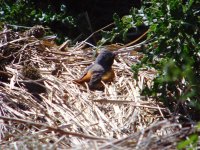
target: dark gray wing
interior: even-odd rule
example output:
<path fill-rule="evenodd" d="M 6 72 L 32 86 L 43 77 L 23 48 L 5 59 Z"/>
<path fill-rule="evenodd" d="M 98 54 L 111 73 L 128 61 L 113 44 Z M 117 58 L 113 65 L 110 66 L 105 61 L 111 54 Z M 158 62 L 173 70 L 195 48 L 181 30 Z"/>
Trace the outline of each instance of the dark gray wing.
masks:
<path fill-rule="evenodd" d="M 92 64 L 89 66 L 85 69 L 84 69 L 83 73 L 80 78 L 81 80 L 93 66 L 95 64 Z"/>
<path fill-rule="evenodd" d="M 103 67 L 99 65 L 95 65 L 95 67 L 89 69 L 92 69 L 92 75 L 90 80 L 88 84 L 90 89 L 102 90 L 103 86 L 101 82 L 102 76 L 103 75 L 105 71 Z"/>

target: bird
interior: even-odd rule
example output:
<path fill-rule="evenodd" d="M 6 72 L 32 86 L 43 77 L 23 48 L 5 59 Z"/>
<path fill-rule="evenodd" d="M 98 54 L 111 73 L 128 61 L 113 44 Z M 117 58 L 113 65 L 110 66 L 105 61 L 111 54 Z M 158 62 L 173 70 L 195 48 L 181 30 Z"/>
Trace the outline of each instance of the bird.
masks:
<path fill-rule="evenodd" d="M 100 91 L 104 90 L 104 86 L 102 83 L 102 81 L 106 83 L 107 82 L 111 82 L 114 80 L 115 76 L 114 69 L 113 71 L 112 67 L 116 54 L 111 51 L 107 50 L 108 49 L 103 49 L 96 58 L 94 62 L 89 66 L 86 68 L 83 74 L 78 80 L 75 80 L 73 81 L 79 84 L 82 84 L 86 82 L 87 82 L 90 90 L 100 90 Z"/>

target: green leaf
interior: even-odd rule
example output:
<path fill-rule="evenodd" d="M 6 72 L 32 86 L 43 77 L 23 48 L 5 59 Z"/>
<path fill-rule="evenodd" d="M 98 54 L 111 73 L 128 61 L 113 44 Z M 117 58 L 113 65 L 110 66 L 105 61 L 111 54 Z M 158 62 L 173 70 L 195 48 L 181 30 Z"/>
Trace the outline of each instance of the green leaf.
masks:
<path fill-rule="evenodd" d="M 182 149 L 188 148 L 186 149 L 191 149 L 191 150 L 196 148 L 198 140 L 198 134 L 192 134 L 194 135 L 190 135 L 188 139 L 185 140 L 178 143 L 177 148 L 177 149 L 181 150 Z"/>

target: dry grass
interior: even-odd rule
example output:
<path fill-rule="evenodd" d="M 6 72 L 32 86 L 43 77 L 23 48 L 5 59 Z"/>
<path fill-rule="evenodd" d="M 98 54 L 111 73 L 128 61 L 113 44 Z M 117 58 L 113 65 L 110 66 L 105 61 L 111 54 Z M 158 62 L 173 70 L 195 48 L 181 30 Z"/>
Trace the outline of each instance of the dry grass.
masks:
<path fill-rule="evenodd" d="M 93 61 L 93 54 L 91 49 L 82 49 L 84 43 L 80 43 L 73 47 L 66 47 L 67 51 L 63 52 L 59 51 L 59 46 L 42 41 L 32 37 L 25 37 L 19 36 L 8 29 L 0 33 L 1 43 L 0 42 L 1 58 L 0 65 L 5 66 L 2 72 L 8 76 L 9 82 L 1 81 L 0 92 L 0 122 L 0 137 L 2 149 L 99 149 L 176 149 L 176 143 L 179 139 L 184 137 L 194 129 L 190 128 L 184 128 L 177 122 L 176 118 L 172 119 L 166 119 L 166 117 L 171 118 L 170 112 L 161 104 L 152 99 L 140 96 L 141 89 L 146 85 L 150 85 L 155 74 L 154 70 L 145 70 L 140 72 L 138 82 L 134 79 L 130 66 L 134 63 L 133 58 L 138 59 L 137 55 L 131 57 L 127 54 L 119 55 L 113 65 L 116 75 L 115 81 L 110 84 L 105 84 L 105 91 L 91 91 L 86 87 L 75 84 L 73 80 L 79 78 L 85 67 Z M 47 93 L 42 93 L 35 96 L 25 88 L 24 83 L 31 81 L 25 79 L 21 74 L 22 66 L 31 60 L 34 65 L 38 67 L 41 73 Z M 6 40 L 5 38 L 13 34 L 13 38 Z M 52 76 L 52 71 L 57 69 L 56 74 Z M 3 64 L 4 58 L 8 63 Z M 12 60 L 8 62 L 8 58 L 12 58 Z M 8 55 L 5 51 L 8 51 Z"/>

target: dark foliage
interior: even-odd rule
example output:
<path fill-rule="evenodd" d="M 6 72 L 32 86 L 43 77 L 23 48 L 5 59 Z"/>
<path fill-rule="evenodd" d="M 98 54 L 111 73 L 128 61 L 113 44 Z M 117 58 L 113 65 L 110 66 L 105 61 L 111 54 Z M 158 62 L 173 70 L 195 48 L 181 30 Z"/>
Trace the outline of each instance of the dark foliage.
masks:
<path fill-rule="evenodd" d="M 200 93 L 199 95 L 200 87 L 200 46 L 199 42 L 200 36 L 200 17 L 199 19 L 200 2 L 196 0 L 191 0 L 180 2 L 180 0 L 160 1 L 162 0 L 155 0 L 151 1 L 145 1 L 141 9 L 131 9 L 130 14 L 121 18 L 117 14 L 114 15 L 115 26 L 112 30 L 103 33 L 104 37 L 100 43 L 111 42 L 118 38 L 122 38 L 126 41 L 127 33 L 131 30 L 137 32 L 139 26 L 149 26 L 148 39 L 151 41 L 147 48 L 142 52 L 146 54 L 141 63 L 133 66 L 132 68 L 136 78 L 140 68 L 155 68 L 157 71 L 156 79 L 155 77 L 152 87 L 147 87 L 142 91 L 144 95 L 152 96 L 163 102 L 167 106 L 174 112 L 182 114 L 181 116 L 187 116 L 183 118 L 192 118 L 198 120 L 200 119 L 199 112 L 200 114 Z"/>
<path fill-rule="evenodd" d="M 57 34 L 59 38 L 63 41 L 67 38 L 79 40 L 83 40 L 85 38 L 90 34 L 96 30 L 112 22 L 112 17 L 113 13 L 117 12 L 120 16 L 128 14 L 128 11 L 132 6 L 140 8 L 140 0 L 136 0 L 132 1 L 131 0 L 119 1 L 120 0 L 114 1 L 106 1 L 108 0 L 98 1 L 86 0 L 83 2 L 75 0 L 62 0 L 54 1 L 50 0 L 44 1 L 34 0 L 36 1 L 26 0 L 21 0 L 15 1 L 9 0 L 5 0 L 0 2 L 1 5 L 0 10 L 1 13 L 0 22 L 4 22 L 16 25 L 30 26 L 39 25 L 48 26 L 53 32 Z"/>

